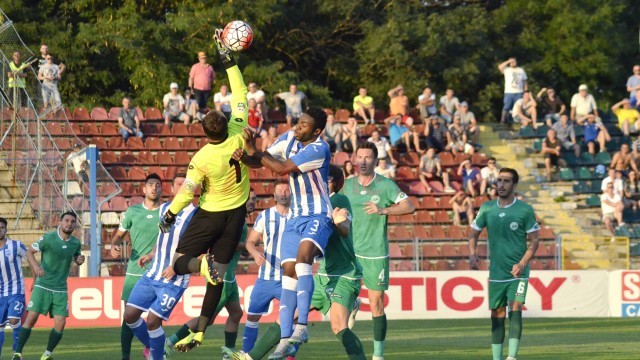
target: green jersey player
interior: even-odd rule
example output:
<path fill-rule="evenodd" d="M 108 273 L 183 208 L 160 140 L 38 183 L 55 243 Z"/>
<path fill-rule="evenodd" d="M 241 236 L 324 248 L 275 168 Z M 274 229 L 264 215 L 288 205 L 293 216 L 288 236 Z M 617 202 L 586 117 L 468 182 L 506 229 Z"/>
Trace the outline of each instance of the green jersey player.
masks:
<path fill-rule="evenodd" d="M 537 251 L 539 240 L 538 235 L 539 227 L 532 207 L 516 198 L 515 191 L 519 179 L 518 172 L 509 168 L 502 168 L 499 173 L 497 181 L 498 199 L 485 202 L 481 207 L 477 216 L 471 226 L 472 234 L 469 240 L 470 264 L 472 269 L 479 269 L 479 259 L 476 253 L 478 237 L 483 228 L 487 228 L 489 248 L 491 259 L 489 269 L 489 303 L 491 311 L 492 329 L 492 351 L 494 360 L 502 360 L 502 351 L 505 334 L 506 307 L 508 305 L 510 322 L 508 360 L 516 360 L 522 329 L 522 307 L 525 302 L 529 276 L 529 262 Z M 530 242 L 527 247 L 527 238 Z"/>
<path fill-rule="evenodd" d="M 36 323 L 40 315 L 48 315 L 54 319 L 54 327 L 50 333 L 46 350 L 40 360 L 52 359 L 52 353 L 61 339 L 68 315 L 68 303 L 67 280 L 72 262 L 80 265 L 84 263 L 84 257 L 81 253 L 81 241 L 71 235 L 76 228 L 77 216 L 72 212 L 66 212 L 61 215 L 60 224 L 57 230 L 43 235 L 38 242 L 34 243 L 27 251 L 27 258 L 33 273 L 37 278 L 27 308 L 27 318 L 19 334 L 17 347 L 12 359 L 17 360 L 22 359 L 22 351 L 31 334 L 31 330 Z M 36 252 L 41 252 L 41 262 L 39 265 L 34 256 Z"/>
<path fill-rule="evenodd" d="M 384 294 L 389 285 L 389 251 L 387 233 L 388 216 L 408 214 L 415 212 L 413 204 L 409 201 L 407 195 L 399 189 L 395 182 L 374 172 L 378 153 L 376 146 L 372 143 L 367 142 L 360 145 L 356 152 L 356 165 L 360 171 L 358 177 L 347 179 L 340 193 L 346 196 L 351 203 L 352 213 L 352 231 L 355 254 L 363 270 L 363 281 L 368 290 L 368 296 L 373 318 L 374 332 L 374 347 L 373 360 L 383 360 L 384 347 L 387 325 L 383 302 Z"/>
<path fill-rule="evenodd" d="M 111 255 L 115 258 L 121 257 L 121 248 L 120 244 L 126 233 L 130 233 L 132 249 L 127 266 L 126 275 L 123 287 L 121 299 L 127 303 L 132 289 L 145 272 L 149 266 L 142 267 L 137 263 L 140 258 L 150 253 L 155 247 L 159 231 L 158 227 L 160 202 L 162 193 L 161 177 L 154 173 L 147 176 L 143 189 L 145 197 L 144 203 L 130 206 L 124 215 L 119 228 L 112 240 Z M 134 335 L 128 325 L 123 321 L 121 329 L 121 339 L 122 359 L 130 359 L 131 345 Z M 145 349 L 145 354 L 149 352 Z"/>

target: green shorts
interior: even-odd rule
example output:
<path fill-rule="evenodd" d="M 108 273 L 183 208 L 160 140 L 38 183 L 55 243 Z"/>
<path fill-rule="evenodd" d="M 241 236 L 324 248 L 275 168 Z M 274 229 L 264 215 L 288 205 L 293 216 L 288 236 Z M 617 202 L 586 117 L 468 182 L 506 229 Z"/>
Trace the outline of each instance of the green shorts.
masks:
<path fill-rule="evenodd" d="M 509 302 L 516 301 L 525 304 L 525 299 L 528 287 L 528 279 L 519 280 L 500 282 L 490 281 L 488 290 L 489 294 L 489 305 L 492 310 L 503 307 L 508 306 Z"/>
<path fill-rule="evenodd" d="M 62 316 L 69 317 L 68 306 L 68 293 L 65 291 L 54 291 L 45 289 L 38 286 L 35 286 L 31 294 L 28 305 L 27 310 L 35 312 L 44 315 L 48 315 L 52 318 L 55 316 Z"/>
<path fill-rule="evenodd" d="M 337 303 L 347 308 L 350 313 L 353 309 L 361 287 L 359 279 L 354 280 L 338 276 L 322 276 L 316 275 L 314 278 L 314 289 L 311 306 L 325 314 L 329 311 L 332 303 Z"/>
<path fill-rule="evenodd" d="M 217 308 L 214 314 L 218 314 L 228 303 L 234 302 L 239 302 L 239 293 L 238 286 L 236 281 L 232 282 L 226 282 L 225 280 L 224 284 L 222 294 Z"/>
<path fill-rule="evenodd" d="M 128 302 L 129 297 L 133 289 L 137 282 L 141 279 L 142 275 L 137 276 L 135 275 L 131 275 L 127 274 L 125 277 L 121 298 L 124 302 Z"/>
<path fill-rule="evenodd" d="M 358 262 L 361 264 L 362 268 L 364 285 L 370 290 L 385 291 L 389 289 L 389 257 L 372 259 L 367 258 L 357 257 Z"/>

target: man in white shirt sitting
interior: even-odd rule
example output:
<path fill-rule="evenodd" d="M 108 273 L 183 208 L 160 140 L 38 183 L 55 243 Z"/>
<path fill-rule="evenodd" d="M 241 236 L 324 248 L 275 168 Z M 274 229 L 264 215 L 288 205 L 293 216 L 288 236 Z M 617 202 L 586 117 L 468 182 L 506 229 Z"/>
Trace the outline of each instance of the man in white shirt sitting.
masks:
<path fill-rule="evenodd" d="M 621 195 L 615 192 L 613 183 L 608 183 L 604 192 L 601 196 L 601 201 L 602 219 L 606 227 L 611 233 L 613 237 L 611 241 L 615 240 L 615 230 L 613 226 L 613 220 L 617 221 L 619 228 L 625 225 L 623 221 L 622 216 L 624 205 L 622 201 Z"/>

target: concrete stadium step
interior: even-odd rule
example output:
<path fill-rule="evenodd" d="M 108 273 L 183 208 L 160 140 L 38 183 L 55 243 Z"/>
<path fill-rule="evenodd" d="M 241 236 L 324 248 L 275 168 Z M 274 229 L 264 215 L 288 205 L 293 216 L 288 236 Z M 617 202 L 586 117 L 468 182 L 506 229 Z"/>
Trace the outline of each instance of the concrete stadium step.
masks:
<path fill-rule="evenodd" d="M 22 199 L 23 195 L 21 190 L 19 186 L 10 182 L 0 182 L 0 198 L 5 199 Z"/>
<path fill-rule="evenodd" d="M 10 229 L 7 234 L 8 237 L 16 240 L 20 240 L 22 242 L 27 246 L 28 246 L 39 240 L 42 235 L 43 235 L 45 231 L 41 230 L 28 229 L 28 230 L 21 229 L 17 230 L 12 230 L 12 224 L 10 224 Z"/>

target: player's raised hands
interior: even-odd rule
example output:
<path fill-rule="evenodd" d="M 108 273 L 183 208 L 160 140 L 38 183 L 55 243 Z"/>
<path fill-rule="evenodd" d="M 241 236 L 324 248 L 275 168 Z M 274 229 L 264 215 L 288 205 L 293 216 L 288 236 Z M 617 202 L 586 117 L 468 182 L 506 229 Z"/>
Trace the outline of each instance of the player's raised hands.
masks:
<path fill-rule="evenodd" d="M 480 260 L 478 256 L 476 255 L 470 255 L 469 258 L 469 263 L 472 270 L 479 270 L 480 268 Z"/>

